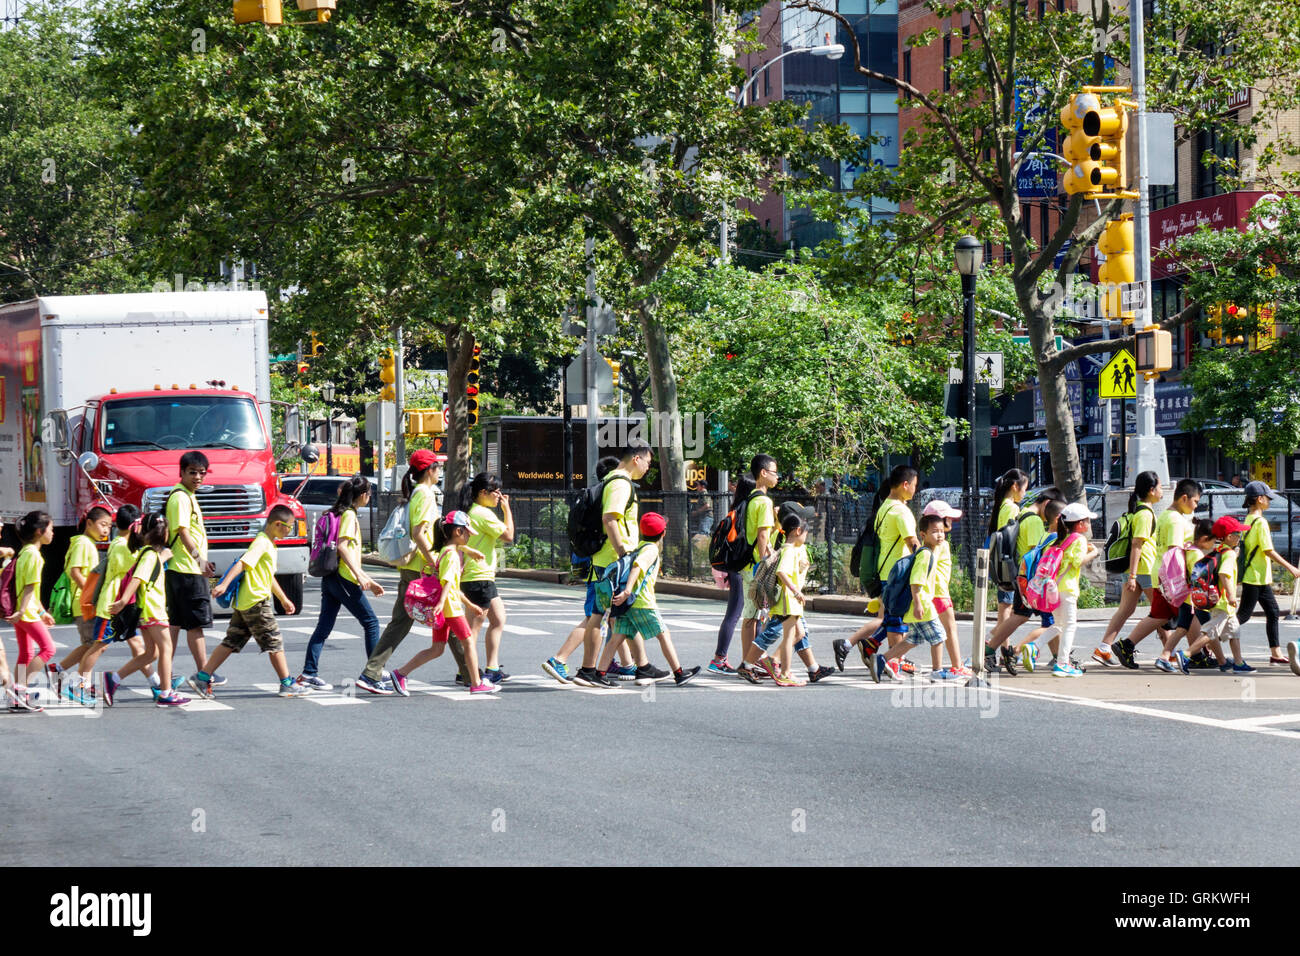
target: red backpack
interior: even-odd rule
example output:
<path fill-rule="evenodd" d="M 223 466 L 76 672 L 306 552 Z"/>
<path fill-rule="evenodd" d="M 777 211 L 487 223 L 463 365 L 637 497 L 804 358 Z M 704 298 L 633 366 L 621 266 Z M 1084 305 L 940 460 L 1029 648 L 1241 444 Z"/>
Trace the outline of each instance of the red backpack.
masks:
<path fill-rule="evenodd" d="M 0 571 L 0 617 L 7 618 L 13 615 L 17 610 L 17 598 L 15 578 L 17 561 L 15 556 Z"/>

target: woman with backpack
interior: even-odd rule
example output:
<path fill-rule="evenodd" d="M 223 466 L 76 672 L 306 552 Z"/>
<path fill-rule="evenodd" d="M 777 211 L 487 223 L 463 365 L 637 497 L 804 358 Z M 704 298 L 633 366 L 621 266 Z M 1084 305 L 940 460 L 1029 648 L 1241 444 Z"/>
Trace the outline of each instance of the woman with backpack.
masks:
<path fill-rule="evenodd" d="M 1128 571 L 1119 606 L 1112 616 L 1099 646 L 1093 652 L 1092 658 L 1107 667 L 1118 666 L 1121 662 L 1110 647 L 1137 608 L 1143 596 L 1152 601 L 1156 579 L 1156 546 L 1154 505 L 1163 498 L 1163 490 L 1159 474 L 1149 470 L 1138 474 L 1129 501 L 1128 513 L 1129 533 Z"/>
<path fill-rule="evenodd" d="M 362 626 L 367 659 L 373 653 L 379 638 L 378 620 L 366 597 L 366 590 L 378 597 L 385 595 L 384 588 L 365 573 L 361 564 L 361 535 L 357 509 L 367 507 L 371 496 L 371 487 L 368 478 L 356 475 L 340 485 L 336 501 L 324 515 L 333 516 L 339 568 L 321 578 L 321 603 L 318 621 L 307 646 L 303 668 L 296 682 L 322 692 L 332 690 L 332 685 L 317 676 L 319 657 L 323 644 L 332 631 L 340 607 L 346 607 Z"/>
<path fill-rule="evenodd" d="M 996 481 L 988 531 L 989 544 L 998 533 L 1020 515 L 1020 505 L 1028 491 L 1030 480 L 1029 475 L 1017 468 L 1011 468 Z M 997 614 L 995 626 L 1003 624 L 1012 613 L 1015 596 L 1014 590 L 1003 590 L 999 588 L 997 592 Z"/>
<path fill-rule="evenodd" d="M 461 491 L 461 508 L 468 515 L 471 531 L 469 546 L 485 556 L 483 560 L 467 555 L 461 575 L 461 592 L 475 605 L 485 610 L 485 614 L 470 614 L 469 627 L 476 640 L 479 629 L 486 617 L 488 625 L 485 641 L 485 679 L 494 684 L 508 680 L 510 675 L 500 666 L 499 651 L 506 620 L 505 605 L 498 593 L 495 582 L 497 542 L 508 544 L 514 541 L 515 525 L 508 496 L 501 491 L 501 479 L 495 474 L 481 471 Z M 498 506 L 501 510 L 501 517 L 496 512 Z"/>
<path fill-rule="evenodd" d="M 1241 543 L 1242 594 L 1238 616 L 1239 624 L 1244 625 L 1249 619 L 1258 603 L 1265 611 L 1266 631 L 1270 654 L 1269 664 L 1288 664 L 1288 658 L 1283 656 L 1279 636 L 1279 610 L 1272 588 L 1272 568 L 1270 562 L 1278 564 L 1294 578 L 1300 574 L 1300 569 L 1285 560 L 1273 547 L 1270 528 L 1264 512 L 1270 500 L 1280 497 L 1264 481 L 1251 481 L 1245 487 L 1244 505 L 1247 511 L 1244 523 L 1248 529 Z"/>
<path fill-rule="evenodd" d="M 744 602 L 743 584 L 741 573 L 737 571 L 726 571 L 728 596 L 727 605 L 719 629 L 715 653 L 707 668 L 709 672 L 719 674 L 732 674 L 736 672 L 727 660 L 729 648 L 739 621 Z M 740 507 L 756 489 L 755 478 L 743 473 L 736 483 L 729 511 L 738 515 Z"/>

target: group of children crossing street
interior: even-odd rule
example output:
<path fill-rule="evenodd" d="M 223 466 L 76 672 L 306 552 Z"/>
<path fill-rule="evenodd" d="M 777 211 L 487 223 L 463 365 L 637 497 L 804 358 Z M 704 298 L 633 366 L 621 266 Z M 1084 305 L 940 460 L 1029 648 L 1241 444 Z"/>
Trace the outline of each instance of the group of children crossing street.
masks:
<path fill-rule="evenodd" d="M 163 510 L 144 514 L 132 506 L 90 508 L 68 549 L 63 568 L 79 643 L 59 662 L 49 629 L 56 620 L 41 601 L 42 549 L 54 538 L 50 515 L 34 511 L 16 523 L 21 550 L 1 549 L 0 602 L 18 640 L 13 673 L 0 646 L 0 681 L 14 710 L 36 710 L 29 688 L 41 677 L 72 702 L 113 706 L 124 683 L 140 671 L 160 709 L 186 706 L 182 684 L 202 699 L 217 697 L 222 663 L 253 640 L 272 664 L 281 697 L 301 697 L 334 689 L 319 673 L 321 651 L 343 607 L 362 625 L 366 661 L 354 687 L 376 696 L 411 696 L 410 675 L 450 649 L 467 694 L 496 694 L 511 679 L 502 664 L 506 608 L 496 585 L 498 547 L 515 539 L 514 517 L 498 476 L 481 472 L 460 490 L 454 509 L 442 507 L 441 456 L 421 449 L 410 456 L 399 520 L 406 536 L 391 619 L 383 631 L 367 597 L 387 592 L 363 567 L 358 509 L 370 504 L 370 483 L 359 476 L 344 482 L 321 524 L 337 549 L 337 567 L 322 573 L 319 617 L 297 674 L 291 669 L 277 622 L 275 603 L 291 615 L 296 609 L 276 580 L 276 543 L 292 531 L 294 511 L 277 504 L 249 548 L 219 576 L 208 558 L 207 535 L 197 493 L 209 466 L 202 452 L 186 452 Z M 805 616 L 810 514 L 795 503 L 776 505 L 770 493 L 780 476 L 775 458 L 757 454 L 739 480 L 726 517 L 714 530 L 717 578 L 730 592 L 708 673 L 786 688 L 819 683 L 843 671 L 854 646 L 875 682 L 904 680 L 917 673 L 908 651 L 928 647 L 931 681 L 961 681 L 974 673 L 961 652 L 952 595 L 952 527 L 964 514 L 937 498 L 916 519 L 910 506 L 919 478 L 912 466 L 896 466 L 878 492 L 855 554 L 870 598 L 867 623 L 831 644 L 834 666 L 818 664 Z M 1271 664 L 1284 664 L 1300 676 L 1297 643 L 1282 651 L 1271 565 L 1300 574 L 1274 547 L 1264 509 L 1277 494 L 1260 481 L 1245 486 L 1245 518 L 1197 519 L 1201 486 L 1186 478 L 1175 485 L 1170 506 L 1155 515 L 1165 491 L 1157 474 L 1138 475 L 1119 541 L 1106 549 L 1107 570 L 1125 572 L 1123 596 L 1090 660 L 1095 666 L 1137 668 L 1136 649 L 1151 634 L 1159 635 L 1154 667 L 1167 674 L 1212 668 L 1239 675 L 1255 671 L 1242 655 L 1240 631 L 1258 605 L 1264 612 Z M 693 680 L 703 668 L 683 665 L 655 598 L 669 521 L 661 514 L 640 511 L 636 485 L 652 465 L 652 449 L 637 443 L 597 465 L 598 482 L 575 503 L 586 586 L 583 618 L 540 669 L 557 682 L 595 689 Z M 997 616 L 984 647 L 984 669 L 1035 672 L 1044 640 L 1052 655 L 1046 671 L 1063 679 L 1083 676 L 1084 666 L 1075 657 L 1082 575 L 1102 555 L 1090 539 L 1094 512 L 1049 487 L 1029 496 L 1029 476 L 1013 468 L 997 481 L 986 543 L 998 562 Z M 206 646 L 213 598 L 232 608 L 224 638 L 209 657 Z M 417 623 L 432 628 L 423 646 L 400 667 L 385 667 Z M 110 646 L 125 643 L 130 658 L 97 681 L 94 670 Z M 187 677 L 172 672 L 182 630 L 196 668 Z M 1145 597 L 1149 609 L 1126 636 L 1119 636 Z M 668 669 L 652 664 L 645 644 L 655 639 Z M 733 667 L 727 653 L 740 623 L 740 658 Z M 571 670 L 567 659 L 582 646 L 582 664 Z M 476 640 L 486 624 L 482 669 Z"/>

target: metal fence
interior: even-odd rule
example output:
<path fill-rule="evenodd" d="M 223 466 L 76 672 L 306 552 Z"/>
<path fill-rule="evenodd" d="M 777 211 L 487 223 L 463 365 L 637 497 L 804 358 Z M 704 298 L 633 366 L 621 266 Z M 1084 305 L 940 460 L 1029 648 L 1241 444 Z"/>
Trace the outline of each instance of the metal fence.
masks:
<path fill-rule="evenodd" d="M 796 501 L 813 516 L 807 545 L 811 562 L 808 586 L 819 593 L 854 595 L 862 593 L 858 579 L 849 573 L 849 556 L 871 508 L 871 496 L 823 495 L 790 495 L 773 491 L 773 502 Z M 640 511 L 663 514 L 668 521 L 660 574 L 677 579 L 705 582 L 713 581 L 708 552 L 711 529 L 726 514 L 731 498 L 726 493 L 641 492 L 639 498 Z M 500 567 L 570 569 L 567 529 L 569 503 L 578 492 L 521 490 L 508 491 L 516 524 L 515 543 L 504 549 Z M 954 574 L 960 576 L 974 550 L 984 545 L 993 500 L 986 488 L 977 495 L 974 517 L 967 515 L 955 522 L 949 539 L 954 557 Z M 1291 561 L 1300 557 L 1300 494 L 1289 492 L 1272 502 L 1266 513 L 1276 550 Z M 1205 490 L 1195 517 L 1217 518 L 1226 514 L 1244 516 L 1243 492 L 1235 489 Z M 373 497 L 370 539 L 375 542 L 391 510 L 403 501 L 398 493 L 384 492 Z M 965 511 L 960 489 L 932 488 L 919 490 L 908 506 L 918 518 L 926 504 L 938 497 Z M 1104 538 L 1115 516 L 1103 492 L 1089 494 L 1089 507 L 1101 516 L 1093 521 L 1093 537 Z M 1171 503 L 1172 489 L 1166 487 L 1164 504 Z"/>

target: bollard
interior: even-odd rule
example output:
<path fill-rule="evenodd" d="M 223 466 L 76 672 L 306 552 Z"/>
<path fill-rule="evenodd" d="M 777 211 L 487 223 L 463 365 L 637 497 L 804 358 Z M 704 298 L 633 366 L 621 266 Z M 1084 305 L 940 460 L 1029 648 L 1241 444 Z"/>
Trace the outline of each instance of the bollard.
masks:
<path fill-rule="evenodd" d="M 966 686 L 987 686 L 984 676 L 984 636 L 985 630 L 988 582 L 989 550 L 984 547 L 976 551 L 975 561 L 974 590 L 972 613 L 972 639 L 971 666 L 976 675 L 968 681 Z"/>

